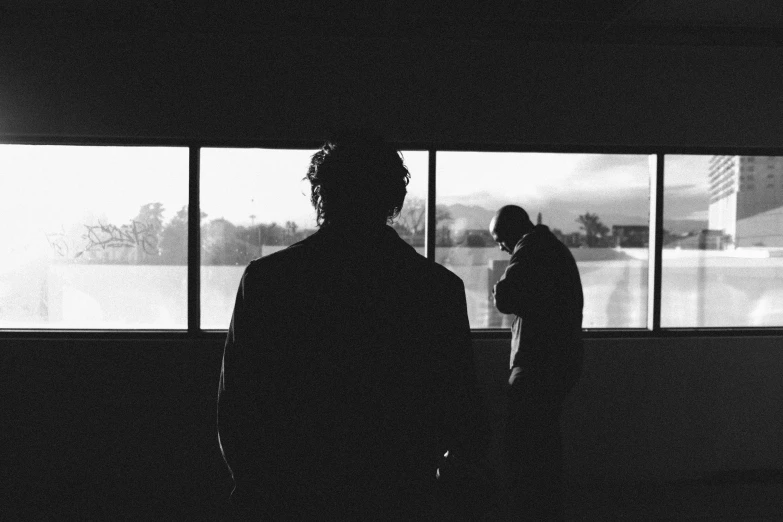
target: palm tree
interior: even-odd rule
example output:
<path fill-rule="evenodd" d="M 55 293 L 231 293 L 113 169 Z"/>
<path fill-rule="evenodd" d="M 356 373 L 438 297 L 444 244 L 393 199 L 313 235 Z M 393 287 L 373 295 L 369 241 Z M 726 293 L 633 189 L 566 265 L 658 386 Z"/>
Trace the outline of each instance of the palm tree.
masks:
<path fill-rule="evenodd" d="M 587 246 L 592 247 L 598 246 L 600 240 L 604 238 L 609 233 L 609 228 L 602 223 L 598 215 L 587 212 L 584 214 L 579 216 L 575 221 L 581 224 L 580 229 L 585 231 Z"/>

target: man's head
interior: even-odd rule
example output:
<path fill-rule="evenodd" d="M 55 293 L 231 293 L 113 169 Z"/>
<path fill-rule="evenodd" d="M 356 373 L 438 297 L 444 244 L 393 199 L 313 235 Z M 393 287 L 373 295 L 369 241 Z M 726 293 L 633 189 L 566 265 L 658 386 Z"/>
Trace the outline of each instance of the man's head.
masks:
<path fill-rule="evenodd" d="M 523 208 L 513 205 L 507 205 L 498 210 L 492 219 L 489 226 L 489 230 L 500 249 L 512 255 L 515 246 L 522 236 L 533 230 L 534 226 L 530 220 L 528 214 Z"/>
<path fill-rule="evenodd" d="M 311 184 L 311 201 L 316 211 L 318 224 L 337 224 L 364 227 L 388 223 L 401 212 L 410 176 L 399 152 L 381 138 L 368 133 L 351 132 L 327 141 L 313 156 L 306 177 Z"/>

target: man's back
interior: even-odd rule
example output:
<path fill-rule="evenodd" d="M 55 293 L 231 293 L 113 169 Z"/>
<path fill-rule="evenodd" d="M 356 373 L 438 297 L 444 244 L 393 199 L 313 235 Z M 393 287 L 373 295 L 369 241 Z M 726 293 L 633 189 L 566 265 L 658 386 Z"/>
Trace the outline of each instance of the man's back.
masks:
<path fill-rule="evenodd" d="M 479 435 L 475 380 L 463 283 L 447 270 L 421 257 L 386 226 L 376 239 L 362 241 L 342 229 L 328 226 L 306 240 L 283 251 L 251 263 L 243 277 L 226 346 L 219 403 L 219 425 L 221 444 L 236 481 L 235 503 L 258 513 L 286 514 L 302 518 L 331 516 L 387 518 L 420 514 L 432 492 L 438 459 L 446 450 L 469 448 Z"/>
<path fill-rule="evenodd" d="M 583 295 L 580 275 L 573 256 L 567 247 L 556 238 L 546 226 L 537 225 L 530 234 L 525 235 L 517 246 L 511 260 L 511 264 L 519 264 L 521 269 L 525 271 L 526 279 L 535 279 L 528 284 L 534 292 L 534 297 L 529 304 L 531 305 L 526 315 L 530 315 L 540 322 L 559 326 L 545 329 L 545 336 L 560 335 L 569 336 L 581 334 Z"/>
<path fill-rule="evenodd" d="M 496 301 L 502 311 L 517 314 L 512 329 L 511 367 L 531 368 L 545 375 L 547 380 L 564 381 L 566 390 L 571 388 L 581 372 L 583 353 L 581 325 L 582 321 L 583 295 L 579 271 L 571 253 L 549 230 L 547 226 L 538 225 L 518 242 L 512 255 L 509 266 L 497 286 Z"/>

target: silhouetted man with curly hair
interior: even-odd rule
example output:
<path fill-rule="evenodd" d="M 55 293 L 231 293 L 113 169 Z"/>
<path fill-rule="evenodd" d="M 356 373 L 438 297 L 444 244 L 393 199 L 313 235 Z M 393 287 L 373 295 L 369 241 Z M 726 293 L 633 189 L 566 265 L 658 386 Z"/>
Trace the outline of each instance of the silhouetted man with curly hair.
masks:
<path fill-rule="evenodd" d="M 307 173 L 319 230 L 308 238 L 284 250 L 250 262 L 241 280 L 223 357 L 218 406 L 219 442 L 236 484 L 230 501 L 238 519 L 431 520 L 437 469 L 446 451 L 454 458 L 474 459 L 486 444 L 487 434 L 481 421 L 463 282 L 451 272 L 418 254 L 387 225 L 401 211 L 410 175 L 399 152 L 380 139 L 355 134 L 327 142 L 313 157 Z"/>

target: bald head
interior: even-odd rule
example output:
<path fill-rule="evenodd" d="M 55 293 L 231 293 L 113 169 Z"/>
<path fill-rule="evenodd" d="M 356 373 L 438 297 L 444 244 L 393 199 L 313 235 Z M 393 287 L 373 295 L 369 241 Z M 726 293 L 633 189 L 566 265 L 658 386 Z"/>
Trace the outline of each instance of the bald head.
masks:
<path fill-rule="evenodd" d="M 499 209 L 491 221 L 489 226 L 489 230 L 495 240 L 501 249 L 511 254 L 517 242 L 534 227 L 526 211 L 521 207 L 514 205 L 508 205 Z"/>

